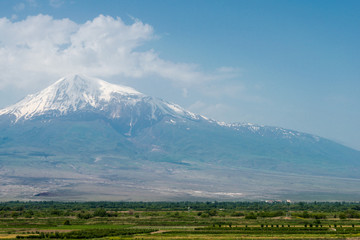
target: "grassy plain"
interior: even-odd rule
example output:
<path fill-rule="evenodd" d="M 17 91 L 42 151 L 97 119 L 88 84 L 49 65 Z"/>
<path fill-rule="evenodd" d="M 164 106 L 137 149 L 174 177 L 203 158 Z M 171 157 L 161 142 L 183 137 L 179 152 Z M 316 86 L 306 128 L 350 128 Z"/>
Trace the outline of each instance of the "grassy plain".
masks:
<path fill-rule="evenodd" d="M 262 202 L 236 203 L 221 203 L 216 202 L 196 203 L 187 202 L 175 203 L 162 202 L 144 203 L 120 203 L 101 202 L 93 203 L 21 202 L 0 203 L 0 239 L 360 239 L 360 204 L 356 203 L 266 203 Z"/>

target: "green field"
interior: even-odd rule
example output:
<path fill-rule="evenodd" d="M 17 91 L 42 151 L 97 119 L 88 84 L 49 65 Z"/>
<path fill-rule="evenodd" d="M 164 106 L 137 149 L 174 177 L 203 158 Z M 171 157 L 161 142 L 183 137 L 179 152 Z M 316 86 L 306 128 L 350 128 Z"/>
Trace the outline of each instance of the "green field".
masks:
<path fill-rule="evenodd" d="M 82 203 L 68 202 L 8 202 L 0 204 L 0 239 L 360 239 L 360 203 L 315 203 L 294 203 L 276 202 L 272 203 L 258 202 L 88 202 Z"/>

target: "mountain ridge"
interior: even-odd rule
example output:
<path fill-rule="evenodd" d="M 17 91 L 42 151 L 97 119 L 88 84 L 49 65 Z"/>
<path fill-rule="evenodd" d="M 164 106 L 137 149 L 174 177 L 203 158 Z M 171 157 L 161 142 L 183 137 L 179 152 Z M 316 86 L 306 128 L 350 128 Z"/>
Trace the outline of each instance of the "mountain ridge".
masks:
<path fill-rule="evenodd" d="M 0 111 L 0 197 L 8 197 L 12 199 L 53 199 L 45 196 L 63 196 L 67 199 L 78 200 L 100 199 L 105 200 L 146 200 L 202 200 L 215 199 L 219 200 L 258 199 L 295 196 L 301 200 L 329 200 L 330 196 L 335 196 L 339 199 L 358 197 L 360 177 L 360 152 L 318 136 L 278 127 L 263 126 L 247 123 L 223 123 L 189 112 L 177 105 L 141 93 L 131 88 L 110 84 L 101 80 L 79 75 L 72 75 L 61 79 L 42 91 L 29 96 L 20 102 Z M 20 189 L 9 193 L 6 189 Z M 55 194 L 38 194 L 42 192 L 47 192 Z"/>
<path fill-rule="evenodd" d="M 230 123 L 220 122 L 186 110 L 178 105 L 164 101 L 160 99 L 155 99 L 137 91 L 133 88 L 116 84 L 112 84 L 97 78 L 89 77 L 83 74 L 72 74 L 65 77 L 61 78 L 53 84 L 41 91 L 29 95 L 17 103 L 0 110 L 0 115 L 14 115 L 14 120 L 11 116 L 13 122 L 17 122 L 23 120 L 30 120 L 35 117 L 43 116 L 50 111 L 49 115 L 60 116 L 79 110 L 92 110 L 97 109 L 103 111 L 105 106 L 112 100 L 117 99 L 114 95 L 118 94 L 128 99 L 121 99 L 117 103 L 124 100 L 129 104 L 135 104 L 143 99 L 148 99 L 155 102 L 153 104 L 161 108 L 165 105 L 168 109 L 161 109 L 166 113 L 178 117 L 188 117 L 195 120 L 202 119 L 226 127 L 240 131 L 245 128 L 250 130 L 256 133 L 261 128 L 271 129 L 273 131 L 279 131 L 284 133 L 284 136 L 297 135 L 305 135 L 305 133 L 279 127 L 267 126 L 248 123 L 239 123 L 241 122 Z M 119 112 L 113 111 L 109 118 L 120 118 Z M 315 138 L 319 137 L 308 133 L 306 135 L 311 135 Z M 155 118 L 154 113 L 152 113 L 152 117 Z M 94 109 L 88 109 L 89 107 Z"/>

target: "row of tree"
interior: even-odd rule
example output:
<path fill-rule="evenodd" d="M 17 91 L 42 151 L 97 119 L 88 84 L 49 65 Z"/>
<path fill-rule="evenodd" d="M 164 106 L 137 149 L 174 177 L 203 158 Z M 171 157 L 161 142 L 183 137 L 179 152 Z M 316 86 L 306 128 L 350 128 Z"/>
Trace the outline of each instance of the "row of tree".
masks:
<path fill-rule="evenodd" d="M 138 211 L 167 211 L 171 210 L 178 211 L 185 211 L 190 210 L 201 211 L 205 211 L 213 209 L 218 209 L 238 211 L 255 211 L 259 212 L 264 211 L 301 211 L 324 212 L 342 212 L 350 210 L 360 211 L 360 202 L 297 202 L 293 203 L 281 202 L 274 202 L 272 203 L 262 202 L 190 202 L 186 201 L 182 202 L 55 202 L 51 201 L 35 202 L 27 202 L 13 201 L 11 202 L 4 202 L 0 203 L 0 211 L 5 211 L 48 210 L 54 211 L 59 210 L 64 211 L 69 210 L 73 211 L 80 210 L 93 210 L 101 208 L 113 211 L 122 211 L 132 209 Z"/>

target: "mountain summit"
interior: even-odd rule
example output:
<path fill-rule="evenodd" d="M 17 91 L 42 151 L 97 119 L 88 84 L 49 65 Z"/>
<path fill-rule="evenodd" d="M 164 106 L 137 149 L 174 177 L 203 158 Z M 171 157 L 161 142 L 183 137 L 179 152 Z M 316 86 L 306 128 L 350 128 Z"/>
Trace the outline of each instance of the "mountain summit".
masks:
<path fill-rule="evenodd" d="M 13 115 L 16 121 L 33 119 L 39 117 L 57 117 L 67 115 L 76 112 L 96 112 L 103 111 L 111 118 L 120 118 L 127 115 L 126 111 L 140 104 L 147 104 L 149 109 L 144 110 L 151 113 L 151 119 L 157 119 L 159 114 L 167 114 L 175 116 L 188 117 L 196 117 L 195 115 L 174 104 L 169 103 L 151 98 L 139 92 L 132 88 L 119 85 L 112 84 L 97 78 L 92 78 L 84 75 L 74 74 L 60 79 L 52 85 L 41 91 L 35 94 L 28 96 L 18 103 L 0 111 L 0 115 Z"/>
<path fill-rule="evenodd" d="M 209 200 L 282 198 L 300 200 L 354 200 L 359 196 L 360 152 L 320 137 L 287 129 L 249 124 L 230 124 L 218 122 L 190 112 L 177 105 L 141 93 L 129 87 L 117 85 L 83 75 L 70 75 L 59 80 L 50 86 L 39 92 L 28 96 L 21 101 L 0 111 L 0 199 L 10 199 L 98 200 Z"/>
<path fill-rule="evenodd" d="M 1 111 L 0 114 L 11 114 L 15 116 L 17 120 L 24 119 L 24 120 L 33 118 L 38 116 L 49 115 L 58 116 L 67 114 L 78 110 L 95 109 L 101 108 L 109 104 L 111 100 L 115 99 L 117 97 L 130 97 L 133 99 L 139 99 L 142 95 L 134 89 L 108 83 L 99 79 L 92 78 L 81 75 L 69 75 L 69 76 L 62 78 L 47 88 L 35 94 L 28 96 L 20 102 Z"/>

